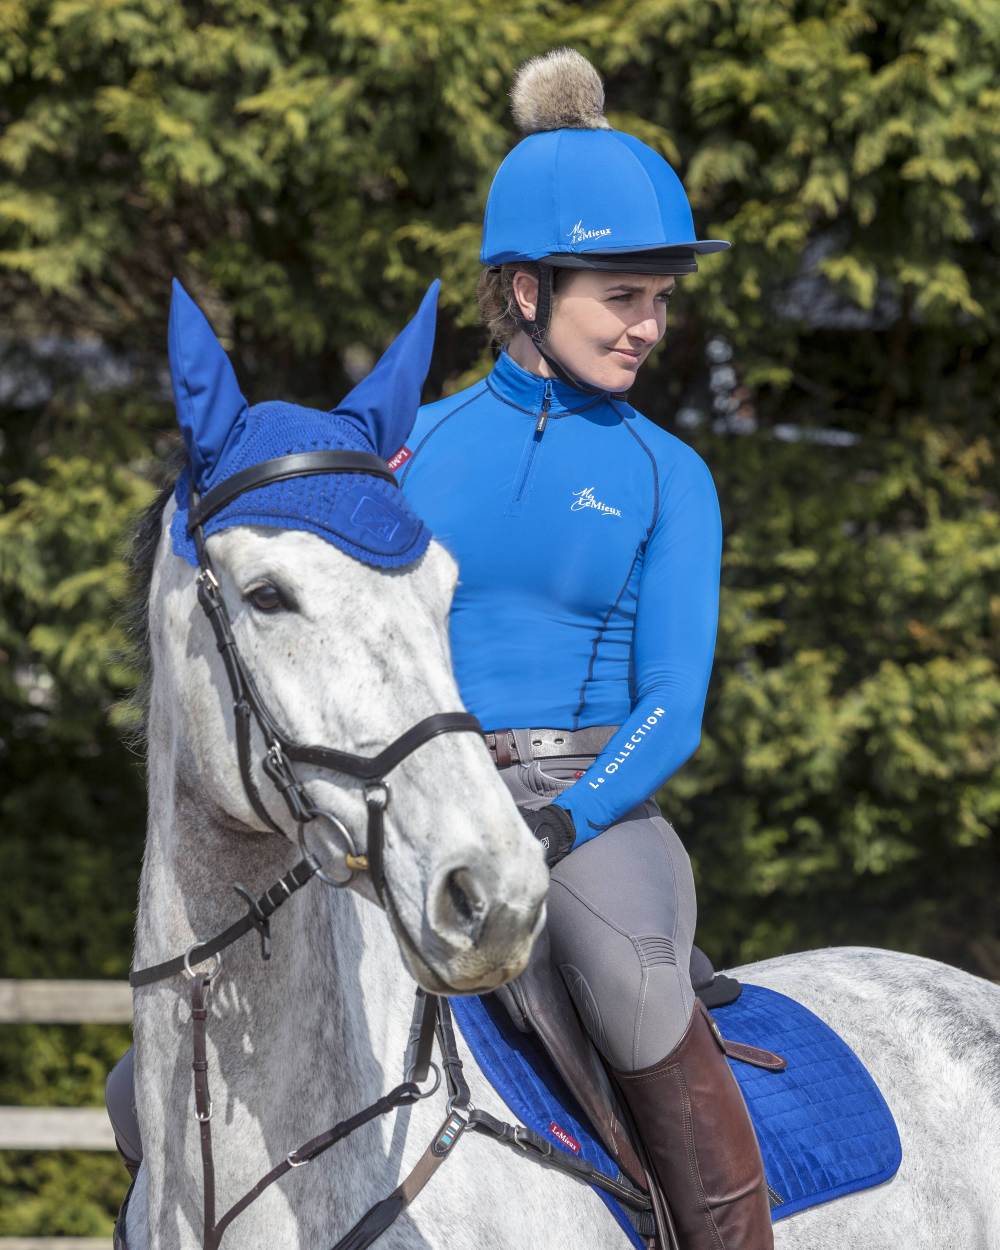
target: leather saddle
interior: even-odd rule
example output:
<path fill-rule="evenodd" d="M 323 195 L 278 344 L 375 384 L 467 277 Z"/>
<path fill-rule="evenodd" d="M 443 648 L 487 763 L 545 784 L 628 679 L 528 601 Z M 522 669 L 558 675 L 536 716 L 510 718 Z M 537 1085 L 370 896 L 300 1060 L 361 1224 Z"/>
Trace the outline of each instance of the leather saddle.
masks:
<path fill-rule="evenodd" d="M 605 1147 L 625 1175 L 642 1188 L 646 1187 L 646 1173 L 632 1140 L 619 1098 L 606 1071 L 603 1060 L 584 1030 L 565 983 L 551 960 L 548 933 L 545 929 L 536 942 L 529 965 L 519 978 L 495 991 L 518 1031 L 537 1034 L 566 1085 L 573 1093 Z M 698 997 L 710 1008 L 733 1002 L 742 991 L 739 981 L 716 972 L 709 958 L 697 947 L 693 948 L 690 968 L 692 985 Z M 767 1053 L 723 1039 L 727 1053 L 747 1061 L 772 1066 L 763 1060 Z"/>

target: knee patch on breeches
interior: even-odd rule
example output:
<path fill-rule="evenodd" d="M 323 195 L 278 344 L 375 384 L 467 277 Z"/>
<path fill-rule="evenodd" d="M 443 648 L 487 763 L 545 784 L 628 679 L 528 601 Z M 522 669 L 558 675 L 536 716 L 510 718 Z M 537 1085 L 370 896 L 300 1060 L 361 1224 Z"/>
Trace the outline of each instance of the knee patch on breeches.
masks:
<path fill-rule="evenodd" d="M 663 934 L 632 935 L 595 910 L 563 884 L 554 880 L 550 889 L 550 929 L 554 962 L 561 972 L 585 1028 L 605 1058 L 617 1069 L 630 1070 L 650 1065 L 664 1056 L 681 1038 L 695 1003 L 688 970 L 689 952 L 685 947 L 682 966 L 678 966 L 673 939 Z"/>
<path fill-rule="evenodd" d="M 679 1042 L 689 1022 L 696 998 L 688 980 L 673 961 L 644 966 L 637 954 L 631 975 L 600 979 L 601 984 L 595 989 L 582 969 L 572 962 L 562 962 L 558 965 L 587 1033 L 610 1064 L 618 1070 L 631 1071 L 651 1066 L 666 1056 Z"/>

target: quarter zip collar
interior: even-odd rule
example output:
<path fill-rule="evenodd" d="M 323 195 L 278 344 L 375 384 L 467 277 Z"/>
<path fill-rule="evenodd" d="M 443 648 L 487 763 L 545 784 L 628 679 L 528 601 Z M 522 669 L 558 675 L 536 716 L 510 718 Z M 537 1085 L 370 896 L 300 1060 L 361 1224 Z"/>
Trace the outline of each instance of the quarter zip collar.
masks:
<path fill-rule="evenodd" d="M 515 362 L 504 350 L 499 356 L 493 369 L 486 379 L 490 390 L 505 402 L 537 418 L 548 400 L 547 416 L 554 418 L 586 410 L 607 402 L 605 396 L 590 396 L 559 380 L 543 378 L 525 369 Z"/>

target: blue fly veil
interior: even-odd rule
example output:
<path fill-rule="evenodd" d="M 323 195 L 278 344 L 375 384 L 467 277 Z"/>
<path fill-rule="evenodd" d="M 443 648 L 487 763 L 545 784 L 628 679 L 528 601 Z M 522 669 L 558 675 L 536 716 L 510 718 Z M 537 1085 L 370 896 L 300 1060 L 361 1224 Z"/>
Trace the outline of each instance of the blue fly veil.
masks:
<path fill-rule="evenodd" d="M 387 459 L 403 445 L 414 423 L 433 347 L 439 281 L 432 282 L 417 312 L 368 375 L 329 413 L 278 400 L 249 405 L 242 393 L 230 360 L 201 310 L 175 278 L 172 288 L 168 341 L 171 378 L 178 420 L 188 453 L 188 464 L 175 485 L 177 508 L 171 527 L 173 551 L 196 567 L 195 545 L 187 530 L 193 485 L 199 496 L 238 473 L 272 458 L 319 450 L 367 452 Z M 204 523 L 205 537 L 238 524 L 310 531 L 370 566 L 395 568 L 410 564 L 424 553 L 432 535 L 393 484 L 373 475 L 362 473 L 319 473 L 265 484 L 242 493 Z"/>

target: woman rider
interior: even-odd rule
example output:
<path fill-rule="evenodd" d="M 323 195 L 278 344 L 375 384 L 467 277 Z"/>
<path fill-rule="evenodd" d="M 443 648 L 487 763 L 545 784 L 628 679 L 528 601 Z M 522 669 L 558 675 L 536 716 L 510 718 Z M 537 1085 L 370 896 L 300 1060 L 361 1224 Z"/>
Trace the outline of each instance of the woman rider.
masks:
<path fill-rule="evenodd" d="M 552 867 L 548 912 L 550 947 L 588 1031 L 614 1073 L 673 1214 L 684 1250 L 767 1250 L 773 1243 L 762 1163 L 745 1105 L 688 974 L 697 907 L 690 863 L 681 841 L 648 797 L 696 751 L 715 644 L 721 551 L 721 520 L 711 473 L 694 450 L 640 415 L 624 399 L 642 363 L 664 334 L 667 304 L 679 275 L 696 271 L 696 255 L 726 249 L 726 241 L 696 241 L 687 195 L 671 167 L 645 144 L 607 126 L 600 77 L 580 54 L 564 48 L 523 65 L 512 92 L 515 119 L 527 134 L 500 165 L 487 200 L 479 302 L 502 350 L 491 373 L 464 391 L 422 409 L 407 445 L 394 459 L 405 493 L 459 562 L 460 576 L 450 621 L 455 670 L 465 702 L 486 727 L 496 764 Z"/>

